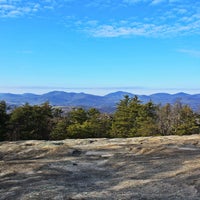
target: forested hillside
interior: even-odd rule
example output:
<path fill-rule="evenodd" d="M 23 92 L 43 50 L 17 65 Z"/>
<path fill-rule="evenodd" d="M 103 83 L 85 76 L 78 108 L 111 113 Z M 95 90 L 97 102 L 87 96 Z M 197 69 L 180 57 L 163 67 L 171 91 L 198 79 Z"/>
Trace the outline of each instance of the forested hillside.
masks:
<path fill-rule="evenodd" d="M 200 134 L 200 114 L 194 111 L 187 105 L 183 105 L 178 101 L 173 104 L 157 105 L 151 101 L 144 103 L 139 100 L 137 96 L 133 97 L 126 95 L 117 105 L 116 111 L 112 114 L 108 114 L 102 113 L 95 108 L 85 109 L 77 107 L 66 113 L 63 113 L 61 109 L 53 107 L 48 103 L 46 103 L 39 105 L 32 105 L 26 104 L 16 108 L 14 110 L 10 110 L 5 101 L 0 101 L 0 140 L 50 140 L 57 140 L 69 138 L 98 138 L 105 137 L 109 138 L 116 137 L 129 137 L 144 136 L 167 135 L 177 135 Z"/>

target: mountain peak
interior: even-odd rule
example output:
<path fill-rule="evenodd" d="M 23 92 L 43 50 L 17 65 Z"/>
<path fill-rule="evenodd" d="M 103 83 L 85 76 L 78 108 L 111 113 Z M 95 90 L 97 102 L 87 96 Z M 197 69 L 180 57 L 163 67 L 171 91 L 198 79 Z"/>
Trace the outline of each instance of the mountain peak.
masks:
<path fill-rule="evenodd" d="M 59 106 L 76 107 L 74 106 L 92 107 L 96 107 L 102 111 L 109 112 L 108 109 L 113 111 L 119 101 L 124 98 L 125 95 L 129 95 L 130 97 L 134 97 L 135 95 L 129 92 L 119 91 L 108 94 L 104 96 L 99 96 L 90 94 L 82 93 L 84 92 L 79 93 L 59 91 L 52 91 L 45 94 L 39 95 L 28 93 L 22 94 L 24 95 L 16 94 L 4 93 L 0 93 L 0 100 L 5 100 L 9 104 L 21 105 L 27 102 L 32 105 L 35 105 L 43 103 L 47 101 L 52 105 Z M 173 104 L 177 99 L 181 99 L 182 104 L 187 104 L 196 111 L 200 106 L 200 94 L 191 95 L 183 92 L 179 92 L 181 93 L 174 94 L 162 93 L 158 93 L 150 95 L 137 95 L 141 102 L 145 103 L 151 100 L 156 104 L 161 104 L 163 105 L 167 103 Z"/>
<path fill-rule="evenodd" d="M 189 94 L 183 92 L 179 92 L 179 93 L 174 94 L 174 96 L 189 96 Z"/>

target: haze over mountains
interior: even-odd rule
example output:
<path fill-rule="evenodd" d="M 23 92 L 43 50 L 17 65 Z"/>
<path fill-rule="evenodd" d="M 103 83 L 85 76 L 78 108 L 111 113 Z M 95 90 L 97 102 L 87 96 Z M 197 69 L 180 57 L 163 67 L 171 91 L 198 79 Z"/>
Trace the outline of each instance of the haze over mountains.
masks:
<path fill-rule="evenodd" d="M 189 105 L 193 110 L 199 110 L 200 106 L 200 94 L 194 94 L 194 95 L 183 93 L 172 94 L 164 93 L 158 93 L 150 95 L 139 95 L 121 91 L 116 92 L 108 94 L 104 96 L 93 95 L 84 93 L 80 93 L 57 91 L 54 91 L 40 95 L 29 93 L 22 94 L 0 93 L 0 100 L 5 100 L 8 105 L 14 105 L 18 106 L 23 104 L 28 103 L 32 105 L 41 104 L 47 101 L 54 106 L 66 106 L 73 107 L 77 106 L 88 107 L 94 107 L 99 109 L 105 112 L 111 112 L 115 110 L 116 105 L 120 100 L 124 98 L 125 95 L 129 95 L 131 97 L 138 96 L 141 101 L 145 103 L 151 100 L 156 104 L 164 104 L 168 103 L 173 104 L 178 100 L 185 104 Z"/>

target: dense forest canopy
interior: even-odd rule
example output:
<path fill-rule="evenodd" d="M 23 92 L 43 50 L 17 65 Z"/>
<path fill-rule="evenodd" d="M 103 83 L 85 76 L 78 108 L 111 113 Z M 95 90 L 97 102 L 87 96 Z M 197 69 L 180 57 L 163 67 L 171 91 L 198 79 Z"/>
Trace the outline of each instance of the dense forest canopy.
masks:
<path fill-rule="evenodd" d="M 131 137 L 144 136 L 167 135 L 173 135 L 200 134 L 200 114 L 192 110 L 189 106 L 185 105 L 178 101 L 174 105 L 168 104 L 163 106 L 154 104 L 152 101 L 144 104 L 139 100 L 137 96 L 130 98 L 129 96 L 125 96 L 117 105 L 116 111 L 112 114 L 108 114 L 102 113 L 94 107 L 87 110 L 79 107 L 75 108 L 65 114 L 61 109 L 52 107 L 48 102 L 41 105 L 33 105 L 26 104 L 16 108 L 8 112 L 8 107 L 5 101 L 0 101 L 0 141 L 9 140 L 57 140 L 71 138 L 90 138 L 113 137 Z"/>

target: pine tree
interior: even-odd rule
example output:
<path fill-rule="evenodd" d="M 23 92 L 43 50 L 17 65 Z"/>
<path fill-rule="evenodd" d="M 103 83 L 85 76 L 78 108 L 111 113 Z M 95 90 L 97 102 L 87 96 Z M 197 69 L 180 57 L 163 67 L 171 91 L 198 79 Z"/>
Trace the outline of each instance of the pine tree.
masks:
<path fill-rule="evenodd" d="M 7 106 L 5 101 L 1 101 L 0 104 L 0 141 L 6 140 L 7 139 L 6 135 L 7 131 L 7 125 L 9 117 L 9 115 L 7 113 Z"/>

